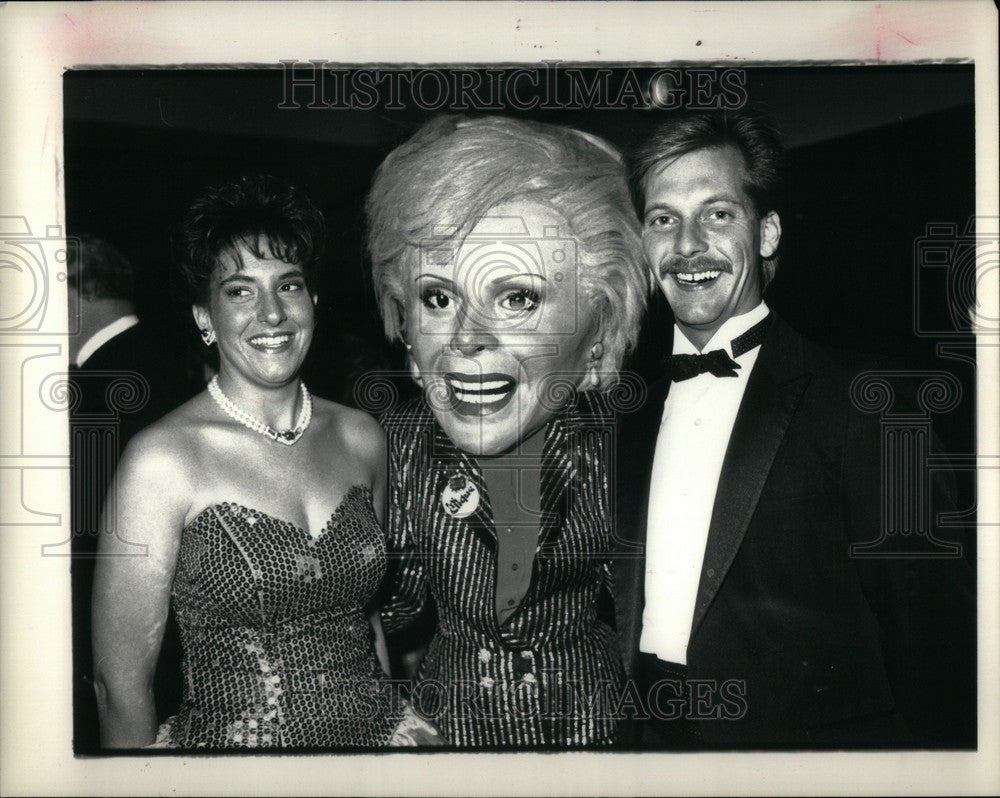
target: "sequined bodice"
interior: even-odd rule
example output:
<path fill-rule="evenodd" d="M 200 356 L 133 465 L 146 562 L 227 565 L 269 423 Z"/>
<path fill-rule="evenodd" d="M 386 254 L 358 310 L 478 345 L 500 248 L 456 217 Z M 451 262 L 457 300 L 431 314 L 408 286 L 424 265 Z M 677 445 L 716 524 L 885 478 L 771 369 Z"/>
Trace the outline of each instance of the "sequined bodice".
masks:
<path fill-rule="evenodd" d="M 283 746 L 315 748 L 383 745 L 395 720 L 389 717 L 390 697 L 374 654 L 374 635 L 364 609 L 379 584 L 385 569 L 385 547 L 367 487 L 351 488 L 320 534 L 314 535 L 290 523 L 236 504 L 225 503 L 206 508 L 185 528 L 172 592 L 184 650 L 185 701 L 171 728 L 171 744 L 188 747 Z"/>

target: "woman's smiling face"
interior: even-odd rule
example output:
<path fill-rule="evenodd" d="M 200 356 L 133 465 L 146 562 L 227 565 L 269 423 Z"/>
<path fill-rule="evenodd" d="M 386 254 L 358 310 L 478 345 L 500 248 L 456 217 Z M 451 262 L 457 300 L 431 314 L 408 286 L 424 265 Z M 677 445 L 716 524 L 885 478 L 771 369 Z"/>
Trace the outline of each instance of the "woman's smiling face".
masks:
<path fill-rule="evenodd" d="M 419 263 L 410 275 L 404 314 L 414 376 L 423 386 L 438 422 L 458 448 L 478 456 L 503 453 L 548 421 L 566 384 L 581 385 L 585 372 L 589 350 L 598 339 L 598 309 L 587 302 L 580 288 L 576 246 L 560 216 L 546 206 L 531 202 L 514 202 L 494 207 L 472 230 L 456 253 L 425 246 Z"/>
<path fill-rule="evenodd" d="M 266 386 L 285 385 L 296 378 L 310 345 L 315 325 L 315 299 L 308 292 L 302 267 L 271 257 L 258 257 L 247 246 L 239 245 L 235 253 L 223 254 L 211 276 L 208 308 L 194 306 L 193 312 L 199 327 L 214 330 L 219 350 L 220 378 L 224 384 L 239 381 Z M 261 252 L 269 252 L 265 241 Z"/>

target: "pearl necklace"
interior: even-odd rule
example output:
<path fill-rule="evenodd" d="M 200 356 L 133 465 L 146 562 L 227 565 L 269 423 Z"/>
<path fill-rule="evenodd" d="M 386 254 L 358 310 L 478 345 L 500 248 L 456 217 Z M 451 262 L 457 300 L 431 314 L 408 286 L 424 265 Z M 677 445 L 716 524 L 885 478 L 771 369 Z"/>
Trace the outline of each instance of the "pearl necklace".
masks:
<path fill-rule="evenodd" d="M 305 385 L 300 380 L 300 385 L 302 401 L 300 412 L 294 429 L 278 431 L 252 417 L 232 402 L 223 392 L 215 375 L 208 385 L 208 392 L 223 411 L 233 419 L 248 428 L 270 439 L 286 445 L 293 445 L 300 439 L 311 422 L 312 412 L 312 402 L 311 397 Z"/>

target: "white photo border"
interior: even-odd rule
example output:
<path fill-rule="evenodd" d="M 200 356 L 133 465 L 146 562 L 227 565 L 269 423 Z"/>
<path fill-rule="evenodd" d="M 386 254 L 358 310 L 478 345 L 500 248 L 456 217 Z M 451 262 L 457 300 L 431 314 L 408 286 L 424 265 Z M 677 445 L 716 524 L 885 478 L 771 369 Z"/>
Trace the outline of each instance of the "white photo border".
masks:
<path fill-rule="evenodd" d="M 62 76 L 67 67 L 278 64 L 282 60 L 320 59 L 338 64 L 567 62 L 770 65 L 909 64 L 975 60 L 977 216 L 998 217 L 996 8 L 984 2 L 650 3 L 183 3 L 8 4 L 0 9 L 0 187 L 0 216 L 22 216 L 41 228 L 63 225 Z M 979 752 L 973 753 L 622 754 L 616 753 L 269 756 L 74 758 L 71 749 L 69 559 L 40 557 L 40 544 L 57 541 L 58 526 L 3 526 L 0 542 L 0 693 L 4 705 L 0 719 L 0 792 L 7 794 L 133 795 L 340 794 L 472 795 L 585 794 L 988 794 L 1000 790 L 998 674 L 1000 471 L 983 470 L 979 476 L 979 700 Z M 32 354 L 64 350 L 65 321 L 57 316 L 37 333 L 0 337 L 0 471 L 6 504 L 9 490 L 68 519 L 67 431 L 31 427 L 38 396 L 25 396 L 21 375 Z M 979 454 L 1000 455 L 997 357 L 982 358 L 978 368 Z M 996 269 L 979 281 L 981 296 L 997 300 Z M 65 304 L 63 284 L 52 281 L 50 302 Z M 13 477 L 23 465 L 40 470 L 29 482 Z"/>

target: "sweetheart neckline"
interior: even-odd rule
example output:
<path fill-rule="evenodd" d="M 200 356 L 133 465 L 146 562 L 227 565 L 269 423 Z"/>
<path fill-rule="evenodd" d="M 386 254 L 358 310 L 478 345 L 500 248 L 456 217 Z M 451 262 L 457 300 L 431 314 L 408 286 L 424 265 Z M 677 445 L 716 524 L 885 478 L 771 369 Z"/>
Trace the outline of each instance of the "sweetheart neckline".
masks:
<path fill-rule="evenodd" d="M 317 541 L 323 538 L 339 516 L 349 499 L 357 490 L 369 495 L 369 503 L 372 492 L 368 486 L 359 483 L 355 483 L 349 487 L 335 508 L 331 511 L 330 516 L 317 535 L 293 522 L 249 506 L 234 502 L 218 502 L 207 505 L 185 525 L 185 529 L 190 528 L 208 512 L 212 510 L 219 512 L 225 507 L 241 510 L 246 514 L 250 514 L 278 522 L 280 524 L 298 531 L 312 540 Z"/>

